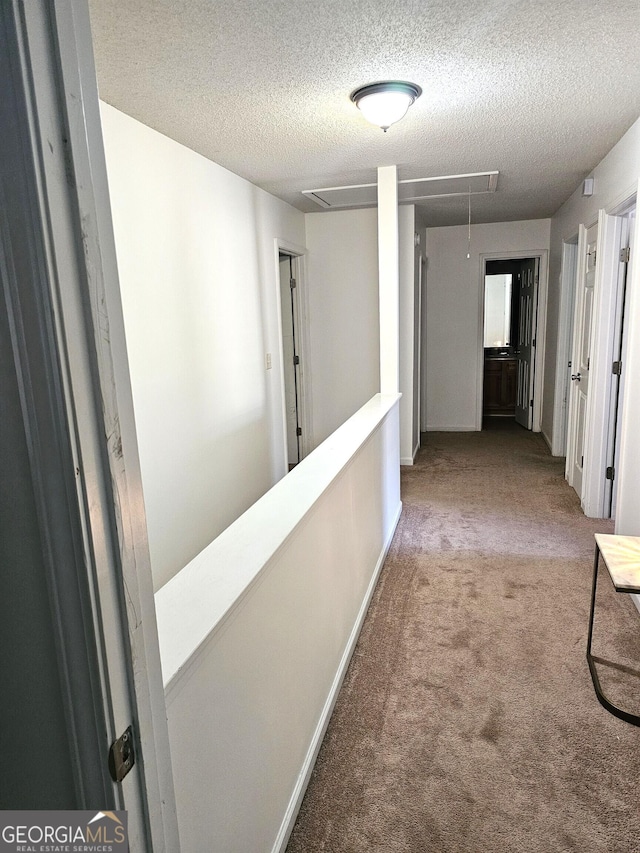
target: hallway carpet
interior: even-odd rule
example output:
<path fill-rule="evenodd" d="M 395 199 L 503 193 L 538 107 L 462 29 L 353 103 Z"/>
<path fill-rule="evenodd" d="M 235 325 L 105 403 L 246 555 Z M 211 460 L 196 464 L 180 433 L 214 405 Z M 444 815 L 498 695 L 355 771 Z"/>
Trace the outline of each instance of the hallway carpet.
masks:
<path fill-rule="evenodd" d="M 596 700 L 585 657 L 595 531 L 612 532 L 612 523 L 585 519 L 574 491 L 563 480 L 563 461 L 551 457 L 541 437 L 515 426 L 476 433 L 427 433 L 415 466 L 402 471 L 404 510 L 325 738 L 286 853 L 486 853 L 555 853 L 559 851 L 635 853 L 640 850 L 640 730 L 610 715 Z M 633 710 L 640 709 L 640 617 L 628 595 L 615 594 L 604 568 L 600 580 L 593 653 L 621 667 L 601 667 L 603 687 Z"/>

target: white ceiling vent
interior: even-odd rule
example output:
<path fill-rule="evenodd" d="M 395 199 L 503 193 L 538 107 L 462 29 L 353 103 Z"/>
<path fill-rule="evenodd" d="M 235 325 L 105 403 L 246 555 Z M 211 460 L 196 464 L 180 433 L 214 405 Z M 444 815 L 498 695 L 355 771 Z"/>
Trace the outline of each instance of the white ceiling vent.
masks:
<path fill-rule="evenodd" d="M 479 173 L 404 180 L 398 181 L 398 199 L 400 203 L 409 203 L 433 199 L 495 192 L 499 171 L 491 171 Z M 377 205 L 377 183 L 325 188 L 301 191 L 304 195 L 324 208 L 333 209 L 352 207 L 368 207 Z"/>

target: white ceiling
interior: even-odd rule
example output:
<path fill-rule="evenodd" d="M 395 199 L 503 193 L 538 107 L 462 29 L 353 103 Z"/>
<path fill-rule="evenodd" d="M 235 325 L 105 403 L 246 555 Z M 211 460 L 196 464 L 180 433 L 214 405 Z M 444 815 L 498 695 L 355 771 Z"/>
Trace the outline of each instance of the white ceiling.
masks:
<path fill-rule="evenodd" d="M 305 189 L 375 182 L 377 165 L 398 164 L 400 179 L 500 170 L 497 193 L 472 197 L 474 222 L 550 217 L 640 114 L 640 0 L 327 0 L 89 0 L 100 97 L 117 108 L 306 211 L 320 209 L 300 193 Z M 382 79 L 405 79 L 420 85 L 424 92 L 404 119 L 386 133 L 368 124 L 348 98 L 353 88 Z M 423 208 L 427 225 L 446 225 L 467 222 L 467 198 L 430 200 Z"/>

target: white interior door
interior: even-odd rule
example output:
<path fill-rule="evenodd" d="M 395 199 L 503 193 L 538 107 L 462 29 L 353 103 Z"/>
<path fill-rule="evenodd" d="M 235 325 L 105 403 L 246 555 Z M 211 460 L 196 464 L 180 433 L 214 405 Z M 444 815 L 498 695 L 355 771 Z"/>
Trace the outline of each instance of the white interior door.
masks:
<path fill-rule="evenodd" d="M 563 340 L 563 346 L 567 349 L 563 362 L 564 368 L 561 383 L 561 409 L 562 413 L 560 431 L 559 429 L 560 440 L 559 455 L 567 456 L 568 449 L 567 440 L 569 425 L 569 410 L 571 379 L 571 357 L 574 333 L 576 289 L 576 283 L 578 271 L 578 246 L 576 237 L 576 242 L 565 243 L 563 247 L 563 288 L 566 292 L 566 299 L 568 304 L 566 325 L 568 325 L 566 336 Z"/>
<path fill-rule="evenodd" d="M 570 419 L 571 436 L 569 466 L 569 482 L 581 498 L 583 480 L 585 423 L 588 397 L 593 307 L 596 264 L 596 250 L 598 227 L 596 223 L 587 232 L 582 247 L 583 255 L 579 268 L 580 277 L 576 303 L 576 318 L 571 380 Z"/>
<path fill-rule="evenodd" d="M 516 352 L 518 363 L 517 392 L 515 415 L 516 422 L 530 430 L 533 422 L 534 345 L 537 308 L 538 258 L 532 258 L 523 262 L 520 275 L 518 344 Z"/>

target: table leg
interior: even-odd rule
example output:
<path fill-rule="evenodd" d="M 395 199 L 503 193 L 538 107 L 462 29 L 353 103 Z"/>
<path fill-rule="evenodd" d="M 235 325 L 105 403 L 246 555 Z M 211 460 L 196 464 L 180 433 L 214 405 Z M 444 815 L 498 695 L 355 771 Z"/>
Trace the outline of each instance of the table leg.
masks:
<path fill-rule="evenodd" d="M 601 705 L 607 709 L 613 715 L 633 725 L 640 726 L 640 716 L 632 714 L 621 709 L 611 703 L 602 690 L 597 673 L 596 666 L 591 653 L 596 595 L 599 561 L 600 554 L 599 549 L 596 544 L 593 576 L 591 602 L 587 648 L 587 659 L 596 695 Z"/>

